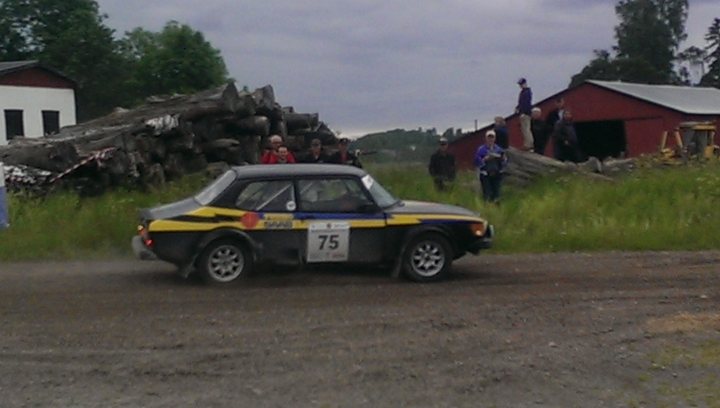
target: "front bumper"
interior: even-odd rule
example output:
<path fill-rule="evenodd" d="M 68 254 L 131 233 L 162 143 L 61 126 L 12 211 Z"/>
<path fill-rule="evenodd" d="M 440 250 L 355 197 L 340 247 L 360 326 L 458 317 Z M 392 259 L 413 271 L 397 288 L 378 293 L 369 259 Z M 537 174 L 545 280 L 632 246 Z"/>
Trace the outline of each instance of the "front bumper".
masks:
<path fill-rule="evenodd" d="M 145 246 L 141 237 L 136 235 L 132 238 L 131 243 L 132 248 L 134 253 L 136 257 L 142 260 L 158 260 L 157 256 L 146 246 Z"/>
<path fill-rule="evenodd" d="M 468 246 L 467 251 L 476 254 L 481 250 L 488 249 L 492 247 L 492 241 L 495 234 L 494 231 L 494 227 L 489 224 L 487 229 L 482 237 L 474 241 Z"/>

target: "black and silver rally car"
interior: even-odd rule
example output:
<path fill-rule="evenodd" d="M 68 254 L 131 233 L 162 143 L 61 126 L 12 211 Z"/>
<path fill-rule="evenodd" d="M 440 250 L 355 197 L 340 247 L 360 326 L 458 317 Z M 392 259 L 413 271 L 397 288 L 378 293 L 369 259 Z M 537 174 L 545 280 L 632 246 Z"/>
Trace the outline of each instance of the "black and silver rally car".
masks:
<path fill-rule="evenodd" d="M 397 200 L 363 170 L 350 166 L 319 164 L 298 164 L 294 165 L 252 165 L 232 168 L 195 196 L 167 205 L 141 210 L 138 234 L 132 241 L 134 252 L 142 259 L 160 259 L 177 265 L 184 276 L 196 270 L 208 282 L 229 283 L 247 275 L 256 263 L 268 261 L 281 264 L 339 263 L 389 265 L 413 280 L 423 282 L 440 279 L 448 273 L 453 261 L 468 252 L 475 253 L 490 246 L 494 230 L 486 220 L 469 210 L 455 206 L 426 202 Z"/>

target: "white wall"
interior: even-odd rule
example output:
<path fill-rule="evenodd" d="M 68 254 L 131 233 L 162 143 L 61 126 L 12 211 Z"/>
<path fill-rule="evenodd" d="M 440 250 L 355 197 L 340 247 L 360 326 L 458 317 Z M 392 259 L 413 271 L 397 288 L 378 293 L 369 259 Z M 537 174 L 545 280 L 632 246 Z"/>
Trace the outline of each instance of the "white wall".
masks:
<path fill-rule="evenodd" d="M 47 88 L 0 85 L 0 145 L 7 144 L 5 117 L 5 109 L 22 110 L 25 137 L 43 137 L 42 110 L 59 111 L 60 127 L 76 124 L 75 98 L 74 90 L 70 89 Z"/>

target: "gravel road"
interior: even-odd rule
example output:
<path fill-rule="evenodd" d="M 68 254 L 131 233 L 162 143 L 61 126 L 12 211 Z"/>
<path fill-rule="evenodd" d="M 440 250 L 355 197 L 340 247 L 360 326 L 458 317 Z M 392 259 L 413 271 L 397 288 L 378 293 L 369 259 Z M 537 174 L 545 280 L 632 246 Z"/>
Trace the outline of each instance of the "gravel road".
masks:
<path fill-rule="evenodd" d="M 0 407 L 282 407 L 639 407 L 716 406 L 720 393 L 720 252 L 616 252 L 589 254 L 487 255 L 465 258 L 455 264 L 453 278 L 436 284 L 417 284 L 391 278 L 385 271 L 338 270 L 266 271 L 238 285 L 217 288 L 177 277 L 169 264 L 128 260 L 74 262 L 0 263 Z"/>

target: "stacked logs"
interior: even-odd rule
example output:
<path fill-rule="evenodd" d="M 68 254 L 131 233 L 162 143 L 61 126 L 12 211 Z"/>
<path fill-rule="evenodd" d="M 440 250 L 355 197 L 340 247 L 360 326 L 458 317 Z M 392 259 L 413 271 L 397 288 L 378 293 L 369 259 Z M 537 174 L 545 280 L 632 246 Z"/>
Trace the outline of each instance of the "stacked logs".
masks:
<path fill-rule="evenodd" d="M 629 172 L 636 168 L 635 159 L 609 159 L 601 161 L 594 157 L 590 157 L 587 161 L 581 163 L 563 162 L 546 156 L 519 150 L 511 147 L 507 150 L 508 160 L 506 172 L 509 182 L 522 186 L 527 185 L 542 177 L 553 174 L 576 173 L 589 178 L 598 180 L 611 181 L 613 176 Z"/>
<path fill-rule="evenodd" d="M 292 107 L 283 107 L 276 102 L 273 88 L 269 85 L 250 91 L 239 91 L 231 84 L 194 94 L 149 99 L 147 104 L 132 110 L 119 109 L 109 115 L 81 124 L 64 128 L 56 135 L 35 139 L 15 139 L 8 146 L 0 146 L 0 161 L 17 173 L 21 167 L 29 173 L 40 171 L 47 176 L 30 184 L 34 190 L 55 188 L 57 184 L 70 185 L 86 192 L 99 192 L 117 185 L 143 187 L 157 185 L 186 174 L 206 169 L 210 163 L 223 162 L 232 165 L 252 164 L 257 163 L 266 140 L 272 133 L 283 136 L 291 150 L 298 151 L 306 149 L 313 138 L 318 138 L 326 145 L 336 144 L 336 136 L 319 118 L 317 113 L 296 113 Z M 10 189 L 23 189 L 23 183 L 10 182 Z"/>

